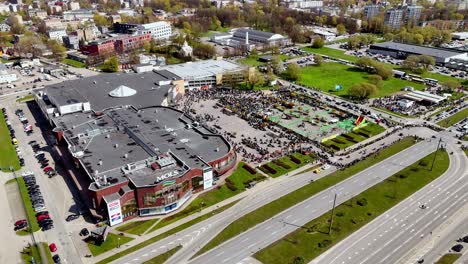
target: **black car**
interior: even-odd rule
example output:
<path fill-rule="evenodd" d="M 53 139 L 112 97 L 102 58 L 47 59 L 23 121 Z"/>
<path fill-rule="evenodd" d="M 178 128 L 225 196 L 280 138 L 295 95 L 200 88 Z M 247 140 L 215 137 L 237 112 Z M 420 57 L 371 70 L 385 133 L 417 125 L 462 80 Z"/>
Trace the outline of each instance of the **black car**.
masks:
<path fill-rule="evenodd" d="M 51 223 L 51 225 L 46 225 L 42 227 L 41 228 L 42 231 L 46 231 L 52 229 L 54 227 Z"/>
<path fill-rule="evenodd" d="M 23 222 L 25 223 L 21 223 L 21 224 L 14 227 L 14 231 L 20 230 L 28 226 L 27 222 Z"/>
<path fill-rule="evenodd" d="M 53 220 L 49 218 L 45 219 L 43 219 L 39 221 L 38 222 L 39 226 L 42 227 L 53 224 Z"/>
<path fill-rule="evenodd" d="M 35 140 L 30 141 L 28 144 L 31 145 L 37 144 L 37 141 Z"/>
<path fill-rule="evenodd" d="M 89 232 L 87 228 L 83 228 L 80 232 L 79 235 L 81 236 L 85 236 L 89 235 Z"/>
<path fill-rule="evenodd" d="M 66 221 L 69 222 L 74 220 L 80 217 L 78 216 L 80 215 L 72 214 L 68 216 L 67 215 Z"/>
<path fill-rule="evenodd" d="M 460 252 L 463 248 L 463 245 L 459 244 L 456 245 L 451 248 L 451 249 L 456 252 Z"/>
<path fill-rule="evenodd" d="M 49 166 L 49 163 L 47 162 L 43 163 L 41 163 L 41 168 L 45 168 L 45 167 Z"/>
<path fill-rule="evenodd" d="M 20 166 L 23 167 L 25 166 L 24 159 L 20 159 L 19 162 Z"/>
<path fill-rule="evenodd" d="M 60 263 L 60 259 L 59 255 L 55 254 L 57 255 L 54 255 L 53 258 L 52 256 L 54 263 L 58 264 L 56 263 Z"/>

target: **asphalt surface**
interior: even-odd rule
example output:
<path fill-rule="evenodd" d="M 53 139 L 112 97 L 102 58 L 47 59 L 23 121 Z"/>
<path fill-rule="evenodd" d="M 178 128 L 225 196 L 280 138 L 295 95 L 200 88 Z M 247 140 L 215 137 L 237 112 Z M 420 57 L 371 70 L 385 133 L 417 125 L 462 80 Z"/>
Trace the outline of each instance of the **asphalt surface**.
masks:
<path fill-rule="evenodd" d="M 325 190 L 297 205 L 286 210 L 272 218 L 264 222 L 228 241 L 216 248 L 200 256 L 189 262 L 194 264 L 221 263 L 237 263 L 295 230 L 310 221 L 331 210 L 334 194 L 337 193 L 337 205 L 348 200 L 353 197 L 406 167 L 432 152 L 437 148 L 435 142 L 421 142 L 353 176 L 339 183 L 333 187 Z"/>

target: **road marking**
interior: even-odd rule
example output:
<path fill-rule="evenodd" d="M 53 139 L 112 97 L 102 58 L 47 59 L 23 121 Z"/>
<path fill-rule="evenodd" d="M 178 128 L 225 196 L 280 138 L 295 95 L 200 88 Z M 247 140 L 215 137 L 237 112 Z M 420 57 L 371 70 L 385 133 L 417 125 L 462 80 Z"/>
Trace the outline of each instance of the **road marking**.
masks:
<path fill-rule="evenodd" d="M 146 253 L 141 256 L 146 257 L 149 255 Z"/>
<path fill-rule="evenodd" d="M 221 252 L 214 256 L 218 257 L 223 254 L 224 254 L 225 251 L 223 251 Z"/>
<path fill-rule="evenodd" d="M 241 241 L 241 242 L 245 242 L 249 240 L 249 238 L 246 238 Z"/>

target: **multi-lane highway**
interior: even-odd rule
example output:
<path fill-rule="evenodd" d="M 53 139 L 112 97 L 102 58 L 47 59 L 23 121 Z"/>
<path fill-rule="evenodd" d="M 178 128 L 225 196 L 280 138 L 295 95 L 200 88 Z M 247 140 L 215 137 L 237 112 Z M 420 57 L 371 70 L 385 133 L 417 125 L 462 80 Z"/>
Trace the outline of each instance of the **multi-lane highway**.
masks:
<path fill-rule="evenodd" d="M 330 210 L 332 206 L 334 194 L 337 193 L 337 204 L 342 203 L 415 162 L 425 156 L 434 151 L 437 147 L 435 142 L 422 142 L 399 153 L 339 183 L 333 187 L 323 191 L 318 194 L 262 223 L 232 239 L 226 242 L 220 246 L 202 255 L 189 262 L 194 264 L 225 263 L 236 263 L 240 261 L 295 230 L 308 222 L 312 219 L 316 218 Z"/>
<path fill-rule="evenodd" d="M 317 258 L 311 263 L 404 263 L 403 256 L 423 239 L 438 235 L 432 232 L 465 203 L 468 198 L 468 183 L 467 179 L 468 163 L 465 154 L 457 148 L 449 144 L 447 150 L 455 152 L 450 157 L 450 167 L 443 175 L 416 193 L 347 238 L 340 243 Z M 415 263 L 418 259 L 413 258 L 408 262 Z M 427 209 L 420 209 L 424 203 Z"/>

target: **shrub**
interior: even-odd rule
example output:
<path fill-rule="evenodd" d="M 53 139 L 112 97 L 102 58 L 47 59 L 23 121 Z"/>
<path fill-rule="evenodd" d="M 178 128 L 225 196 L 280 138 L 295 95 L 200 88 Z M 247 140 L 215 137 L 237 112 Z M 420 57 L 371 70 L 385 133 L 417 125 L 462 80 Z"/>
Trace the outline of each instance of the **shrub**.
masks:
<path fill-rule="evenodd" d="M 294 156 L 295 155 L 290 155 L 289 157 L 291 161 L 297 164 L 301 164 L 301 160 Z"/>
<path fill-rule="evenodd" d="M 291 169 L 291 166 L 290 166 L 282 161 L 278 159 L 277 160 L 273 160 L 272 162 L 277 165 L 282 167 L 286 169 Z"/>
<path fill-rule="evenodd" d="M 268 174 L 270 172 L 263 166 L 259 167 L 259 169 L 264 173 Z"/>
<path fill-rule="evenodd" d="M 268 164 L 265 164 L 261 167 L 264 167 L 268 172 L 266 173 L 274 174 L 278 173 L 277 172 L 275 169 L 271 168 Z"/>
<path fill-rule="evenodd" d="M 237 186 L 228 178 L 225 179 L 227 188 L 234 192 L 238 190 Z"/>
<path fill-rule="evenodd" d="M 358 199 L 356 203 L 361 206 L 365 206 L 367 205 L 367 201 L 366 198 L 360 198 L 362 199 Z"/>
<path fill-rule="evenodd" d="M 399 174 L 398 177 L 402 179 L 404 179 L 408 177 L 407 175 L 403 174 Z"/>
<path fill-rule="evenodd" d="M 244 164 L 243 167 L 243 168 L 249 172 L 249 173 L 253 175 L 256 174 L 256 170 L 249 165 L 248 164 Z"/>
<path fill-rule="evenodd" d="M 426 160 L 421 160 L 419 163 L 420 166 L 426 167 L 428 164 Z"/>
<path fill-rule="evenodd" d="M 332 241 L 330 240 L 324 240 L 318 243 L 318 245 L 319 248 L 325 248 L 329 246 L 330 245 Z"/>
<path fill-rule="evenodd" d="M 336 215 L 338 217 L 342 217 L 346 214 L 343 212 L 337 212 Z"/>

